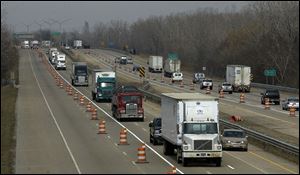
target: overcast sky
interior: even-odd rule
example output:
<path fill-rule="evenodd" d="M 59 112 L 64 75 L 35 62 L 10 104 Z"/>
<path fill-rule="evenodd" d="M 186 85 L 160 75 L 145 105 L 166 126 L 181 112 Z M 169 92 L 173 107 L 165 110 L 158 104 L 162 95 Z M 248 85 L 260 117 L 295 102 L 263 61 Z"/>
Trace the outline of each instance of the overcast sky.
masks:
<path fill-rule="evenodd" d="M 49 28 L 49 25 L 42 21 L 44 20 L 49 22 L 53 22 L 49 19 L 53 19 L 60 22 L 66 19 L 66 22 L 62 24 L 62 28 L 68 31 L 75 29 L 81 31 L 85 20 L 89 22 L 90 28 L 93 28 L 94 24 L 100 22 L 108 22 L 111 20 L 124 20 L 130 23 L 134 22 L 140 18 L 146 18 L 152 15 L 158 16 L 161 15 L 167 15 L 171 13 L 196 11 L 196 9 L 209 7 L 216 8 L 220 11 L 230 9 L 234 6 L 237 11 L 238 9 L 250 2 L 240 1 L 162 1 L 101 1 L 97 2 L 93 1 L 18 1 L 1 1 L 1 12 L 5 7 L 6 17 L 6 22 L 10 25 L 15 26 L 15 31 L 20 32 L 27 31 L 27 27 L 23 23 L 27 25 L 33 24 L 29 26 L 29 31 L 34 30 L 38 30 L 40 27 L 35 22 L 42 24 L 42 28 Z M 55 23 L 50 27 L 53 30 L 59 31 L 59 24 Z"/>

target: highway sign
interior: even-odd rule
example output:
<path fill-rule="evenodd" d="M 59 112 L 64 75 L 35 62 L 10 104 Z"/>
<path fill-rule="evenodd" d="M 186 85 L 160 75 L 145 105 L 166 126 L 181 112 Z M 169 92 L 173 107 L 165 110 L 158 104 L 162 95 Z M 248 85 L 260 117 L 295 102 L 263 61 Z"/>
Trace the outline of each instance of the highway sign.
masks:
<path fill-rule="evenodd" d="M 172 52 L 168 53 L 168 59 L 174 60 L 178 59 L 178 55 L 176 53 Z"/>
<path fill-rule="evenodd" d="M 145 77 L 145 67 L 141 67 L 139 70 L 139 74 L 140 72 L 139 76 L 141 77 Z"/>
<path fill-rule="evenodd" d="M 59 32 L 52 32 L 51 35 L 54 36 L 58 36 L 62 34 Z"/>
<path fill-rule="evenodd" d="M 272 69 L 268 69 L 264 70 L 264 75 L 266 76 L 270 76 L 275 77 L 276 75 L 276 71 L 273 67 Z"/>

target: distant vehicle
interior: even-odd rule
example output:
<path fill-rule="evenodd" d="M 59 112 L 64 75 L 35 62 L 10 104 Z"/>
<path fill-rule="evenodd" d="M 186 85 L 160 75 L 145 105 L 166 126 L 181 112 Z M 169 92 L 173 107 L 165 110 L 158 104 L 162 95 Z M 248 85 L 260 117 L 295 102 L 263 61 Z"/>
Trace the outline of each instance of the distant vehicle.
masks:
<path fill-rule="evenodd" d="M 222 88 L 223 90 L 223 92 L 229 92 L 227 93 L 232 94 L 233 90 L 232 84 L 228 82 L 224 82 L 220 85 L 219 86 L 219 94 Z"/>
<path fill-rule="evenodd" d="M 168 58 L 165 60 L 164 65 L 164 76 L 167 77 L 171 78 L 174 72 L 181 72 L 181 62 L 178 58 L 177 54 L 173 54 L 175 53 L 172 54 L 168 54 Z"/>
<path fill-rule="evenodd" d="M 112 113 L 113 117 L 121 121 L 123 119 L 136 119 L 142 121 L 144 121 L 143 97 L 143 94 L 134 86 L 120 86 L 114 91 L 113 95 L 111 108 L 112 106 Z"/>
<path fill-rule="evenodd" d="M 172 79 L 172 83 L 177 82 L 182 82 L 183 80 L 183 74 L 180 72 L 175 72 L 172 74 L 171 81 Z"/>
<path fill-rule="evenodd" d="M 163 142 L 162 138 L 161 137 L 161 118 L 155 118 L 149 123 L 150 133 L 150 143 L 154 144 L 152 145 L 162 144 Z"/>
<path fill-rule="evenodd" d="M 29 43 L 29 41 L 27 40 L 23 41 L 21 44 L 21 48 L 28 49 L 30 48 Z"/>
<path fill-rule="evenodd" d="M 31 49 L 37 49 L 39 45 L 39 41 L 35 40 L 34 40 L 30 42 L 30 45 Z"/>
<path fill-rule="evenodd" d="M 251 76 L 251 67 L 242 65 L 227 65 L 226 70 L 226 80 L 224 81 L 231 83 L 233 86 L 233 91 L 236 92 L 240 91 L 245 92 L 250 92 Z"/>
<path fill-rule="evenodd" d="M 285 110 L 290 110 L 291 106 L 294 106 L 297 111 L 299 111 L 299 98 L 297 97 L 290 97 L 286 98 L 286 99 L 282 101 L 282 109 Z"/>
<path fill-rule="evenodd" d="M 163 153 L 166 155 L 172 155 L 177 154 L 177 163 L 182 163 L 185 167 L 191 161 L 200 159 L 213 162 L 219 167 L 221 166 L 222 156 L 222 147 L 219 135 L 219 128 L 218 99 L 204 94 L 196 93 L 161 93 L 161 113 L 160 113 L 162 128 L 161 137 L 163 140 Z"/>
<path fill-rule="evenodd" d="M 131 56 L 127 56 L 127 64 L 133 64 L 133 58 Z"/>
<path fill-rule="evenodd" d="M 52 64 L 52 57 L 53 59 L 52 52 L 57 51 L 57 48 L 49 48 L 48 55 L 49 53 L 48 58 L 49 60 Z"/>
<path fill-rule="evenodd" d="M 115 57 L 115 63 L 120 63 L 120 59 L 122 58 L 118 57 Z"/>
<path fill-rule="evenodd" d="M 50 59 L 51 64 L 55 65 L 53 64 L 55 64 L 55 60 L 56 56 L 60 53 L 56 50 L 52 50 L 51 53 L 51 61 Z"/>
<path fill-rule="evenodd" d="M 205 78 L 205 74 L 203 73 L 194 73 L 193 82 L 194 83 L 201 83 Z"/>
<path fill-rule="evenodd" d="M 42 43 L 42 47 L 45 48 L 49 48 L 51 45 L 51 41 L 49 40 L 43 40 Z"/>
<path fill-rule="evenodd" d="M 74 49 L 78 49 L 82 48 L 82 40 L 74 40 L 73 43 L 73 47 Z"/>
<path fill-rule="evenodd" d="M 120 64 L 125 64 L 126 66 L 127 62 L 127 56 L 121 56 L 120 59 Z"/>
<path fill-rule="evenodd" d="M 211 91 L 213 88 L 213 83 L 211 79 L 204 79 L 200 84 L 200 89 L 203 89 L 209 87 Z"/>
<path fill-rule="evenodd" d="M 66 50 L 70 50 L 70 46 L 66 45 L 65 48 Z"/>
<path fill-rule="evenodd" d="M 231 129 L 224 129 L 223 133 L 221 136 L 221 142 L 224 150 L 226 149 L 233 148 L 237 148 L 242 149 L 245 151 L 249 150 L 248 149 L 248 137 L 243 130 Z"/>
<path fill-rule="evenodd" d="M 161 56 L 150 56 L 148 61 L 149 63 L 148 68 L 149 72 L 155 72 L 162 73 L 163 65 L 163 57 Z"/>
<path fill-rule="evenodd" d="M 134 64 L 133 67 L 133 71 L 139 71 L 139 70 L 141 67 L 141 65 Z"/>
<path fill-rule="evenodd" d="M 86 62 L 73 62 L 72 65 L 71 79 L 72 83 L 73 86 L 78 85 L 83 85 L 88 86 L 88 68 Z"/>
<path fill-rule="evenodd" d="M 55 69 L 61 69 L 66 70 L 66 55 L 64 54 L 57 54 L 55 59 L 54 61 Z"/>
<path fill-rule="evenodd" d="M 115 89 L 116 83 L 116 79 L 115 72 L 111 71 L 113 70 L 101 69 L 95 69 L 93 70 L 92 85 L 93 86 L 92 93 L 92 98 L 98 102 L 102 100 L 107 100 L 111 101 L 113 93 L 113 92 Z"/>
<path fill-rule="evenodd" d="M 280 103 L 280 94 L 278 89 L 264 89 L 266 90 L 262 93 L 261 94 L 261 104 L 265 104 L 265 98 L 268 98 L 270 103 L 274 102 L 276 104 L 274 105 L 279 105 Z"/>

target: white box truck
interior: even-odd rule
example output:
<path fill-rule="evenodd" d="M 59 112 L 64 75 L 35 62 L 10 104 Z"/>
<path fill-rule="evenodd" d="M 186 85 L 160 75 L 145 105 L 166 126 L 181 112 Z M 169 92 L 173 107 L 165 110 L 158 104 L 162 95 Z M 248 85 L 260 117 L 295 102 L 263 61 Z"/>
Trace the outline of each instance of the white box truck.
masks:
<path fill-rule="evenodd" d="M 64 54 L 57 54 L 54 61 L 55 69 L 58 70 L 56 69 L 61 69 L 66 70 L 66 55 Z"/>
<path fill-rule="evenodd" d="M 149 65 L 148 70 L 149 68 L 149 72 L 157 72 L 162 73 L 163 63 L 163 57 L 161 56 L 150 56 L 148 61 Z"/>
<path fill-rule="evenodd" d="M 165 60 L 164 69 L 164 74 L 166 77 L 170 77 L 170 79 L 173 75 L 173 73 L 178 72 L 180 72 L 181 62 L 179 59 L 167 59 Z"/>
<path fill-rule="evenodd" d="M 78 49 L 82 48 L 82 40 L 75 40 L 74 39 L 73 44 L 74 49 Z"/>
<path fill-rule="evenodd" d="M 226 82 L 227 82 L 231 83 L 233 87 L 233 91 L 236 92 L 240 91 L 245 92 L 250 92 L 251 76 L 251 67 L 243 65 L 227 65 L 226 70 Z"/>
<path fill-rule="evenodd" d="M 22 42 L 21 47 L 25 49 L 26 49 L 30 48 L 29 43 L 29 42 L 30 41 L 26 40 Z"/>
<path fill-rule="evenodd" d="M 221 166 L 222 156 L 222 147 L 219 134 L 218 102 L 218 98 L 198 93 L 162 93 L 161 98 L 161 109 L 162 131 L 161 135 L 163 142 L 163 151 L 165 155 L 172 155 L 176 149 L 177 161 L 179 163 L 183 163 L 183 167 L 187 165 L 189 161 L 203 159 L 216 162 L 216 166 Z"/>

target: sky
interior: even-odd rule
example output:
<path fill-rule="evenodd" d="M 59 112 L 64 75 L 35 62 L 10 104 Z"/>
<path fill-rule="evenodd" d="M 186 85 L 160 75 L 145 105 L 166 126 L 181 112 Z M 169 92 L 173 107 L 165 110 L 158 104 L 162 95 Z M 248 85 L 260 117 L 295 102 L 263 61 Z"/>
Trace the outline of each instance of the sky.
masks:
<path fill-rule="evenodd" d="M 132 23 L 140 19 L 144 19 L 150 16 L 158 16 L 162 15 L 164 16 L 172 13 L 185 12 L 191 12 L 201 8 L 205 8 L 209 7 L 218 9 L 220 11 L 225 11 L 234 7 L 236 11 L 241 9 L 245 5 L 250 2 L 244 1 L 97 1 L 99 2 L 93 1 L 1 1 L 1 17 L 4 8 L 5 14 L 4 14 L 6 21 L 15 32 L 26 32 L 27 28 L 31 31 L 40 30 L 40 24 L 42 29 L 49 29 L 49 22 L 54 24 L 50 24 L 52 31 L 59 31 L 60 27 L 58 23 L 53 23 L 53 20 L 60 22 L 62 30 L 70 31 L 75 30 L 81 31 L 85 21 L 88 21 L 91 30 L 95 24 L 99 22 L 108 22 L 111 20 L 123 20 Z"/>

